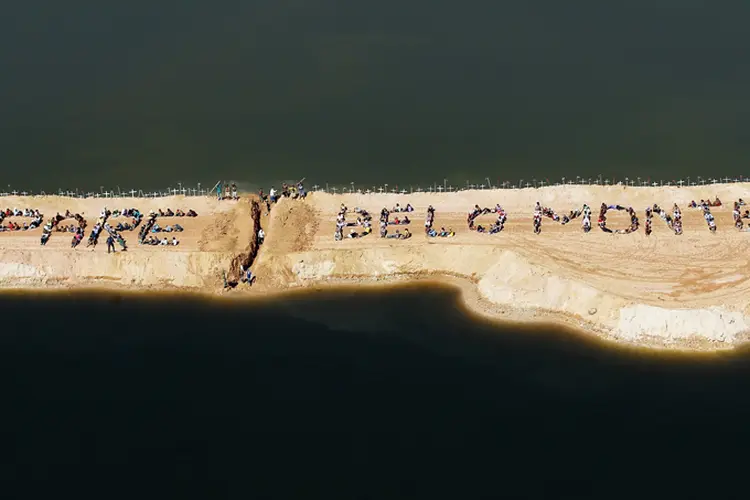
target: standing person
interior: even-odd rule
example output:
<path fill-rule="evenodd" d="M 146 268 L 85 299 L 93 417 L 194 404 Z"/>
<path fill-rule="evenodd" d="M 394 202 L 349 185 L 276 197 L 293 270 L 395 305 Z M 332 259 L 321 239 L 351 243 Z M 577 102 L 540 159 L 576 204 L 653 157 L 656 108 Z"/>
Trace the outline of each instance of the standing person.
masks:
<path fill-rule="evenodd" d="M 232 183 L 232 198 L 233 200 L 237 200 L 239 199 L 237 191 L 237 187 L 235 183 Z"/>
<path fill-rule="evenodd" d="M 111 234 L 107 239 L 107 251 L 108 255 L 111 252 L 116 252 L 114 243 L 114 239 Z"/>
<path fill-rule="evenodd" d="M 243 270 L 243 273 L 246 275 L 241 278 L 241 281 L 248 284 L 248 285 L 252 285 L 255 279 L 255 277 L 250 269 L 245 270 L 247 271 Z"/>
<path fill-rule="evenodd" d="M 257 235 L 259 244 L 263 244 L 265 236 L 265 233 L 262 228 L 260 230 L 259 228 Z"/>
<path fill-rule="evenodd" d="M 217 197 L 218 201 L 221 201 L 222 199 L 222 191 L 220 183 L 218 183 L 216 189 Z"/>

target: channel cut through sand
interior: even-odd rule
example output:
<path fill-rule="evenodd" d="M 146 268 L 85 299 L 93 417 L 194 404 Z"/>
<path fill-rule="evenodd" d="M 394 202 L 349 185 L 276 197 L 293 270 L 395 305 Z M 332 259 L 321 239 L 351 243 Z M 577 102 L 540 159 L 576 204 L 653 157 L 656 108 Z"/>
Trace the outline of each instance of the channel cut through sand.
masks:
<path fill-rule="evenodd" d="M 92 286 L 135 290 L 180 289 L 237 297 L 264 296 L 294 289 L 314 289 L 328 286 L 386 284 L 419 280 L 446 282 L 461 287 L 467 305 L 480 314 L 513 321 L 561 322 L 611 340 L 641 345 L 712 350 L 733 347 L 748 340 L 750 329 L 750 270 L 748 266 L 750 234 L 733 228 L 732 201 L 747 197 L 750 185 L 741 183 L 695 187 L 556 186 L 537 189 L 467 191 L 439 194 L 309 194 L 306 200 L 282 199 L 267 217 L 264 207 L 261 222 L 267 236 L 252 266 L 258 281 L 250 288 L 223 289 L 223 272 L 229 272 L 233 259 L 246 250 L 257 229 L 250 216 L 253 197 L 230 201 L 181 196 L 157 199 L 74 199 L 59 197 L 0 197 L 0 207 L 39 208 L 47 218 L 65 210 L 84 212 L 91 226 L 104 205 L 113 208 L 164 209 L 193 208 L 200 216 L 179 222 L 185 226 L 179 247 L 144 247 L 137 244 L 137 232 L 124 233 L 130 247 L 128 252 L 109 256 L 103 243 L 95 249 L 71 249 L 68 233 L 54 233 L 46 247 L 39 247 L 40 228 L 32 232 L 0 233 L 0 286 L 7 288 L 83 288 Z M 605 234 L 595 225 L 600 203 L 633 206 L 642 224 L 634 234 Z M 351 210 L 361 206 L 373 215 L 373 234 L 357 239 L 334 240 L 336 215 L 342 202 Z M 377 220 L 381 209 L 398 203 L 416 208 L 410 215 L 412 238 L 403 241 L 378 237 Z M 533 232 L 533 212 L 536 201 L 562 214 L 587 203 L 592 209 L 592 232 L 584 235 L 579 218 L 564 226 L 545 218 L 540 235 Z M 474 204 L 491 208 L 500 203 L 509 215 L 502 233 L 491 235 L 468 230 L 466 218 Z M 678 236 L 656 216 L 651 236 L 644 235 L 645 208 L 656 203 L 670 212 L 674 202 L 682 209 L 684 234 Z M 710 233 L 699 209 L 687 208 L 690 200 L 722 198 L 723 206 L 712 208 L 719 231 Z M 423 232 L 427 206 L 436 208 L 434 227 L 451 227 L 456 234 L 453 238 L 427 238 Z M 630 222 L 625 212 L 608 212 L 608 228 L 626 228 Z M 495 217 L 486 214 L 477 223 L 489 225 Z"/>

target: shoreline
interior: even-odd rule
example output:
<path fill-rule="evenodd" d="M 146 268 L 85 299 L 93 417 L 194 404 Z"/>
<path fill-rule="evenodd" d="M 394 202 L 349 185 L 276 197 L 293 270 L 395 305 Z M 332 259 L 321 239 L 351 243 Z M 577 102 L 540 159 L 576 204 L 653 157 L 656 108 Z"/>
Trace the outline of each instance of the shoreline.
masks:
<path fill-rule="evenodd" d="M 333 294 L 350 291 L 372 292 L 433 285 L 452 289 L 458 293 L 460 304 L 470 316 L 503 327 L 517 327 L 525 330 L 540 327 L 561 328 L 592 341 L 597 341 L 610 348 L 657 352 L 661 351 L 687 354 L 702 353 L 706 354 L 728 352 L 743 348 L 750 340 L 750 331 L 742 340 L 729 345 L 696 336 L 683 340 L 668 342 L 658 336 L 627 340 L 613 334 L 610 329 L 604 328 L 591 321 L 562 312 L 542 309 L 530 310 L 492 302 L 483 297 L 472 280 L 464 276 L 435 273 L 429 275 L 393 275 L 385 277 L 364 279 L 360 277 L 353 279 L 344 278 L 283 289 L 270 289 L 259 292 L 251 289 L 237 290 L 211 290 L 174 286 L 142 288 L 124 288 L 116 283 L 96 282 L 64 286 L 47 285 L 43 289 L 25 286 L 3 286 L 0 290 L 0 295 L 46 295 L 107 293 L 118 296 L 174 298 L 181 296 L 230 304 L 246 302 L 262 303 L 287 298 L 311 298 L 317 293 L 324 292 Z"/>
<path fill-rule="evenodd" d="M 313 192 L 304 200 L 280 199 L 269 215 L 257 213 L 257 197 L 250 195 L 234 201 L 179 196 L 155 199 L 74 199 L 55 196 L 7 199 L 5 205 L 38 208 L 47 217 L 70 208 L 83 214 L 90 225 L 104 205 L 115 207 L 197 209 L 199 217 L 179 220 L 186 228 L 177 247 L 154 247 L 136 244 L 130 232 L 130 251 L 110 255 L 101 247 L 70 249 L 66 239 L 55 232 L 47 246 L 39 247 L 39 231 L 0 233 L 0 293 L 84 291 L 104 290 L 133 293 L 182 293 L 223 300 L 279 297 L 325 290 L 375 288 L 436 283 L 459 289 L 464 308 L 478 317 L 505 324 L 558 326 L 618 345 L 682 351 L 729 351 L 750 340 L 750 274 L 743 259 L 750 235 L 733 229 L 731 203 L 750 191 L 750 183 L 701 187 L 604 187 L 574 186 L 444 193 L 382 194 L 330 194 Z M 533 206 L 536 201 L 562 212 L 586 203 L 595 208 L 602 202 L 633 207 L 642 218 L 643 206 L 681 204 L 684 216 L 684 234 L 677 236 L 660 220 L 655 220 L 653 233 L 607 234 L 595 226 L 585 235 L 578 220 L 566 226 L 545 218 L 541 235 L 532 231 Z M 363 207 L 376 216 L 382 207 L 412 204 L 412 237 L 406 240 L 379 238 L 377 234 L 337 242 L 333 237 L 339 206 Z M 505 230 L 495 235 L 481 234 L 466 227 L 466 210 L 476 205 L 491 207 L 501 203 L 509 215 Z M 688 200 L 720 196 L 724 205 L 712 208 L 719 230 L 711 234 L 699 210 L 687 209 Z M 257 281 L 250 290 L 223 290 L 221 277 L 225 272 L 232 282 L 239 278 L 238 268 L 250 262 Z M 436 207 L 435 227 L 453 227 L 455 238 L 429 238 L 420 229 L 429 205 Z M 630 219 L 616 211 L 607 217 L 612 228 L 624 227 Z M 254 235 L 261 225 L 267 235 L 259 249 Z M 493 216 L 488 213 L 479 224 L 489 223 Z"/>

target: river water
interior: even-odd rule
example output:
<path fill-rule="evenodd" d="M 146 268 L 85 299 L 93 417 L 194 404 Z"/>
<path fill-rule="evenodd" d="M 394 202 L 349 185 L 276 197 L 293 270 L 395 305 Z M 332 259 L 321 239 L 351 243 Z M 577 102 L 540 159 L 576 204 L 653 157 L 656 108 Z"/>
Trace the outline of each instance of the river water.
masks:
<path fill-rule="evenodd" d="M 491 324 L 472 317 L 460 306 L 455 290 L 412 286 L 383 292 L 361 291 L 323 292 L 267 302 L 224 302 L 183 296 L 76 294 L 2 296 L 0 309 L 3 319 L 0 352 L 4 399 L 3 421 L 12 438 L 3 447 L 5 478 L 20 479 L 32 487 L 60 478 L 75 485 L 79 492 L 116 490 L 120 493 L 144 486 L 154 495 L 173 491 L 175 486 L 196 497 L 229 495 L 237 498 L 336 493 L 349 498 L 472 496 L 478 491 L 524 498 L 603 498 L 632 498 L 636 487 L 686 494 L 697 492 L 698 482 L 671 483 L 684 472 L 681 460 L 716 455 L 724 446 L 741 449 L 749 437 L 744 427 L 750 412 L 746 399 L 750 384 L 748 353 L 691 355 L 616 348 L 563 330 L 540 327 L 529 329 Z"/>
<path fill-rule="evenodd" d="M 381 0 L 364 4 L 339 0 L 183 2 L 122 2 L 116 6 L 88 0 L 64 1 L 17 2 L 0 16 L 0 93 L 4 96 L 0 118 L 0 163 L 3 167 L 3 188 L 19 189 L 149 189 L 201 182 L 208 188 L 220 178 L 266 187 L 277 180 L 307 177 L 311 184 L 418 186 L 446 181 L 455 186 L 483 182 L 595 177 L 670 179 L 746 175 L 750 126 L 750 66 L 743 63 L 750 48 L 750 2 L 713 3 L 694 0 L 636 0 L 616 2 L 537 0 L 461 3 L 444 0 Z"/>
<path fill-rule="evenodd" d="M 443 0 L 352 2 L 330 0 L 119 2 L 37 0 L 4 6 L 0 22 L 0 190 L 150 189 L 234 179 L 251 188 L 307 176 L 309 184 L 406 185 L 556 179 L 565 176 L 669 179 L 745 175 L 750 135 L 748 2 L 707 2 L 692 0 L 450 2 Z M 490 325 L 466 314 L 451 291 L 413 289 L 388 293 L 342 292 L 252 306 L 190 299 L 103 295 L 5 296 L 0 300 L 0 367 L 5 395 L 1 479 L 17 479 L 28 497 L 41 484 L 107 499 L 135 488 L 128 498 L 152 494 L 206 497 L 320 496 L 324 492 L 352 498 L 474 497 L 477 491 L 520 498 L 639 498 L 646 494 L 723 499 L 731 463 L 740 463 L 747 437 L 749 374 L 747 352 L 708 356 L 650 353 L 604 345 L 567 331 Z"/>

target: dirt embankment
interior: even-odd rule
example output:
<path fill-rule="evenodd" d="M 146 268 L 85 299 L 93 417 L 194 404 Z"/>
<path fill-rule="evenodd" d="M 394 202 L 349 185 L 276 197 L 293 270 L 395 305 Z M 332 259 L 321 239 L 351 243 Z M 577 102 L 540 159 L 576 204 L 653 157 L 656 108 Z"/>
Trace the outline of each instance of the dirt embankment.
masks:
<path fill-rule="evenodd" d="M 179 245 L 156 246 L 135 244 L 140 227 L 133 231 L 123 231 L 123 236 L 130 244 L 126 252 L 107 253 L 106 245 L 71 248 L 71 233 L 53 231 L 47 245 L 40 246 L 41 227 L 33 230 L 0 232 L 0 288 L 42 288 L 111 287 L 142 290 L 176 288 L 208 291 L 219 290 L 223 273 L 237 254 L 255 233 L 250 223 L 251 204 L 246 200 L 234 201 L 227 200 L 221 201 L 207 197 L 186 197 L 180 196 L 151 199 L 142 198 L 78 199 L 57 196 L 0 198 L 0 208 L 27 207 L 38 210 L 48 218 L 58 213 L 63 214 L 68 210 L 82 215 L 78 224 L 86 223 L 91 228 L 106 205 L 109 209 L 136 208 L 143 213 L 167 209 L 196 210 L 197 217 L 159 218 L 160 225 L 180 224 L 184 231 L 167 233 L 170 238 L 175 237 Z M 132 222 L 130 217 L 109 218 L 110 224 Z M 9 217 L 4 223 L 23 222 L 23 217 Z M 69 219 L 62 224 L 70 225 L 75 220 Z"/>
<path fill-rule="evenodd" d="M 402 195 L 312 193 L 305 201 L 281 200 L 270 216 L 267 242 L 253 269 L 259 280 L 254 292 L 344 284 L 384 283 L 424 278 L 461 277 L 473 292 L 472 307 L 499 317 L 535 321 L 545 318 L 565 318 L 577 326 L 620 341 L 651 345 L 685 346 L 708 349 L 741 344 L 750 336 L 750 275 L 747 270 L 746 252 L 750 233 L 734 229 L 732 201 L 747 198 L 750 185 L 735 184 L 696 188 L 643 188 L 570 186 L 523 190 L 472 191 L 443 194 L 418 193 Z M 647 237 L 643 229 L 631 234 L 608 234 L 596 227 L 584 234 L 579 221 L 564 225 L 545 219 L 542 235 L 533 234 L 533 210 L 537 201 L 562 213 L 585 204 L 598 208 L 602 202 L 634 207 L 640 216 L 655 203 L 671 211 L 675 202 L 682 209 L 684 234 L 678 236 L 662 219 L 654 219 L 653 234 Z M 396 205 L 410 203 L 416 211 L 410 215 L 414 236 L 406 240 L 379 238 L 375 235 L 334 241 L 333 234 L 340 205 L 360 207 L 374 214 Z M 493 208 L 499 202 L 510 215 L 502 233 L 495 236 L 468 230 L 465 215 L 476 205 Z M 418 230 L 429 205 L 436 209 L 435 227 L 454 230 L 454 238 L 428 238 Z M 688 202 L 719 196 L 725 205 L 711 208 L 719 230 L 711 233 L 700 209 L 689 208 Z M 629 227 L 630 220 L 626 213 L 614 211 L 608 221 L 615 228 Z M 346 222 L 354 222 L 357 215 L 349 215 Z M 486 214 L 488 224 L 495 217 Z"/>

